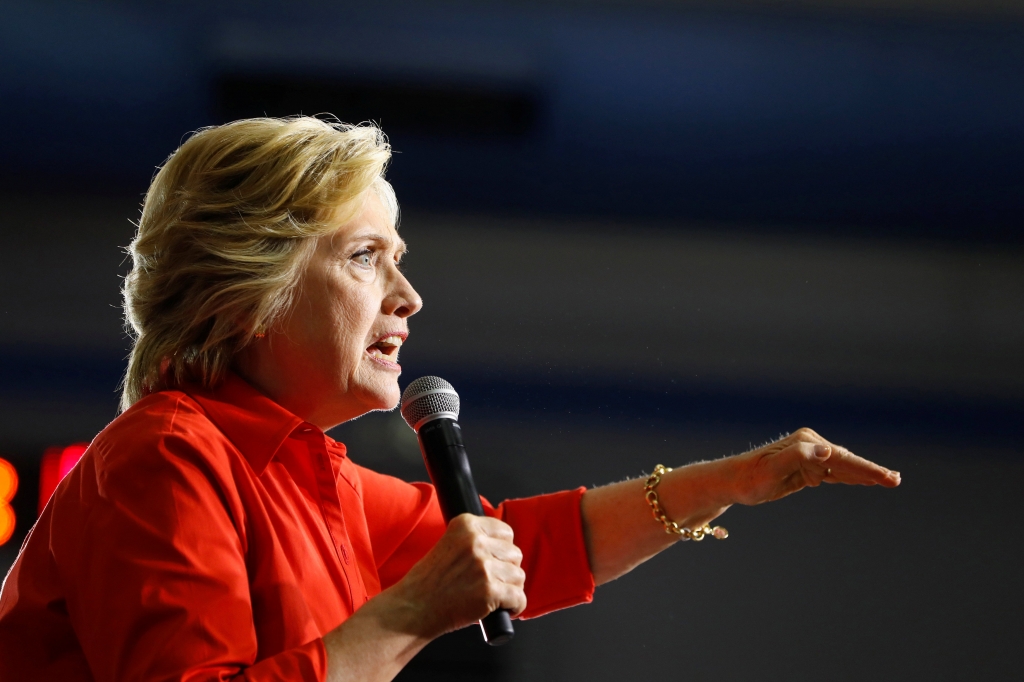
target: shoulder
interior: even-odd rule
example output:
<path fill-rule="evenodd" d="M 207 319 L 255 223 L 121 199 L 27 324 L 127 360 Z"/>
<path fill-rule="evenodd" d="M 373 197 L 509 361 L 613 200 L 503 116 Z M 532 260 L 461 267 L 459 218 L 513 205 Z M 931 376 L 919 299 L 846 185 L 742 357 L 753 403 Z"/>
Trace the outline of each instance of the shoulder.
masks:
<path fill-rule="evenodd" d="M 127 435 L 136 436 L 147 433 L 183 433 L 212 424 L 196 401 L 184 392 L 175 390 L 153 393 L 140 400 L 111 422 L 97 437 L 97 441 L 113 440 Z"/>
<path fill-rule="evenodd" d="M 223 508 L 240 528 L 245 515 L 239 498 L 238 481 L 246 476 L 244 460 L 228 439 L 217 428 L 193 399 L 183 392 L 167 391 L 146 397 L 112 421 L 92 442 L 80 461 L 59 484 L 51 500 L 51 525 L 65 529 L 78 528 L 82 537 L 93 537 L 98 533 L 116 533 L 139 524 L 160 535 L 172 535 L 171 528 L 192 533 L 196 519 L 203 518 L 209 523 L 217 508 Z M 60 535 L 66 541 L 75 534 L 64 532 Z"/>
<path fill-rule="evenodd" d="M 80 461 L 61 482 L 49 504 L 48 543 L 66 584 L 81 582 L 82 567 L 112 561 L 144 567 L 140 557 L 159 555 L 165 567 L 183 558 L 181 553 L 197 543 L 214 553 L 219 541 L 229 542 L 232 553 L 245 547 L 247 513 L 238 489 L 238 479 L 245 476 L 243 459 L 193 398 L 181 391 L 166 391 L 147 396 L 115 419 L 94 439 Z M 156 570 L 151 562 L 144 570 Z"/>
<path fill-rule="evenodd" d="M 111 422 L 93 441 L 89 449 L 98 473 L 110 475 L 126 468 L 136 472 L 142 469 L 159 469 L 202 466 L 218 468 L 218 463 L 225 464 L 234 448 L 226 437 L 210 419 L 195 400 L 182 391 L 162 391 L 143 398 Z"/>

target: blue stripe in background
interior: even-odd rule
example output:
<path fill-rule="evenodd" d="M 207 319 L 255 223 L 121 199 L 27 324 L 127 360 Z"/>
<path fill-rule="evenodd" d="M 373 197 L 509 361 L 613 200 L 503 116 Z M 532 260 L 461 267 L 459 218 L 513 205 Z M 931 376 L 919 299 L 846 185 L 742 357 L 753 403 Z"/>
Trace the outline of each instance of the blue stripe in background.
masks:
<path fill-rule="evenodd" d="M 743 423 L 789 429 L 807 426 L 838 432 L 896 433 L 902 438 L 921 436 L 953 443 L 983 443 L 987 445 L 1016 445 L 1024 436 L 1024 406 L 1018 401 L 990 397 L 968 398 L 918 392 L 867 391 L 863 389 L 827 391 L 752 385 L 742 388 L 714 384 L 686 385 L 667 380 L 612 383 L 594 375 L 576 375 L 571 378 L 547 376 L 540 372 L 491 369 L 473 370 L 436 367 L 427 369 L 454 384 L 462 399 L 464 416 L 553 421 L 567 419 L 614 423 L 616 427 L 649 426 L 662 428 Z M 50 348 L 7 347 L 0 350 L 0 395 L 8 400 L 26 398 L 117 402 L 117 389 L 125 365 L 122 354 L 114 352 L 71 352 Z M 407 370 L 403 385 L 420 375 Z"/>

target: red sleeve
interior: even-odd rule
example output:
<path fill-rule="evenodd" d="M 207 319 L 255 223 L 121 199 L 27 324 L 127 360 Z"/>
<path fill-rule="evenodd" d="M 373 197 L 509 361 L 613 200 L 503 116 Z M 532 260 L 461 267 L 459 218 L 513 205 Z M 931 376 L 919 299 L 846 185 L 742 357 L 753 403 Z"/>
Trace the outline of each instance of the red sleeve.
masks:
<path fill-rule="evenodd" d="M 505 501 L 494 513 L 514 529 L 515 543 L 522 551 L 524 556 L 522 566 L 526 573 L 526 591 L 528 607 L 519 618 L 532 618 L 560 609 L 592 601 L 595 586 L 583 536 L 580 502 L 585 488 L 532 497 Z"/>
<path fill-rule="evenodd" d="M 516 544 L 525 554 L 522 565 L 527 574 L 526 591 L 528 607 L 521 617 L 531 618 L 562 608 L 591 601 L 595 586 L 586 553 L 580 513 L 580 501 L 584 488 L 528 498 L 507 501 L 495 508 L 483 499 L 486 514 L 502 519 L 513 528 Z M 409 483 L 357 466 L 362 483 L 364 505 L 368 528 L 383 590 L 397 582 L 433 547 L 446 529 L 433 486 L 425 483 Z"/>
<path fill-rule="evenodd" d="M 130 452 L 116 451 L 99 442 L 65 481 L 66 493 L 81 500 L 79 505 L 54 505 L 50 528 L 51 547 L 65 587 L 67 612 L 93 675 L 98 682 L 128 680 L 204 682 L 218 680 L 325 680 L 327 655 L 319 638 L 256 662 L 259 650 L 245 562 L 244 513 L 231 483 L 230 458 L 217 456 L 218 443 L 192 443 L 173 432 L 119 443 Z"/>

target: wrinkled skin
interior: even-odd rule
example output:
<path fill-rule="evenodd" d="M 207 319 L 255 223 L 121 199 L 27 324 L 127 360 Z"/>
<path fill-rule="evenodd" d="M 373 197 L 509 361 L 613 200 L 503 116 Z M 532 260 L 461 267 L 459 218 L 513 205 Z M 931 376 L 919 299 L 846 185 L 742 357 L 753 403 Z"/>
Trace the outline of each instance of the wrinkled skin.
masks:
<path fill-rule="evenodd" d="M 900 475 L 854 454 L 844 447 L 831 443 L 809 428 L 801 428 L 793 433 L 737 457 L 739 466 L 736 484 L 736 503 L 753 505 L 776 500 L 808 487 L 816 487 L 822 483 L 840 483 L 858 485 L 880 485 L 884 487 L 897 487 L 900 482 Z"/>

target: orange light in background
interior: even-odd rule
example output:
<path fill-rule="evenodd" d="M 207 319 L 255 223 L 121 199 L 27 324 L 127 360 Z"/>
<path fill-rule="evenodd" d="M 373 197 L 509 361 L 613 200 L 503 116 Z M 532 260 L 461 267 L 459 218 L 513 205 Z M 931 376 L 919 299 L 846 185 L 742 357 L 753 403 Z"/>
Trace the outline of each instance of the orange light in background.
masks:
<path fill-rule="evenodd" d="M 14 466 L 4 459 L 0 459 L 0 545 L 6 543 L 13 534 L 16 523 L 16 517 L 13 509 L 10 504 L 17 490 L 18 484 L 18 477 Z"/>
<path fill-rule="evenodd" d="M 78 443 L 63 447 L 50 447 L 44 453 L 41 463 L 38 513 L 41 513 L 60 482 L 71 470 L 80 459 L 88 447 L 88 443 Z"/>

